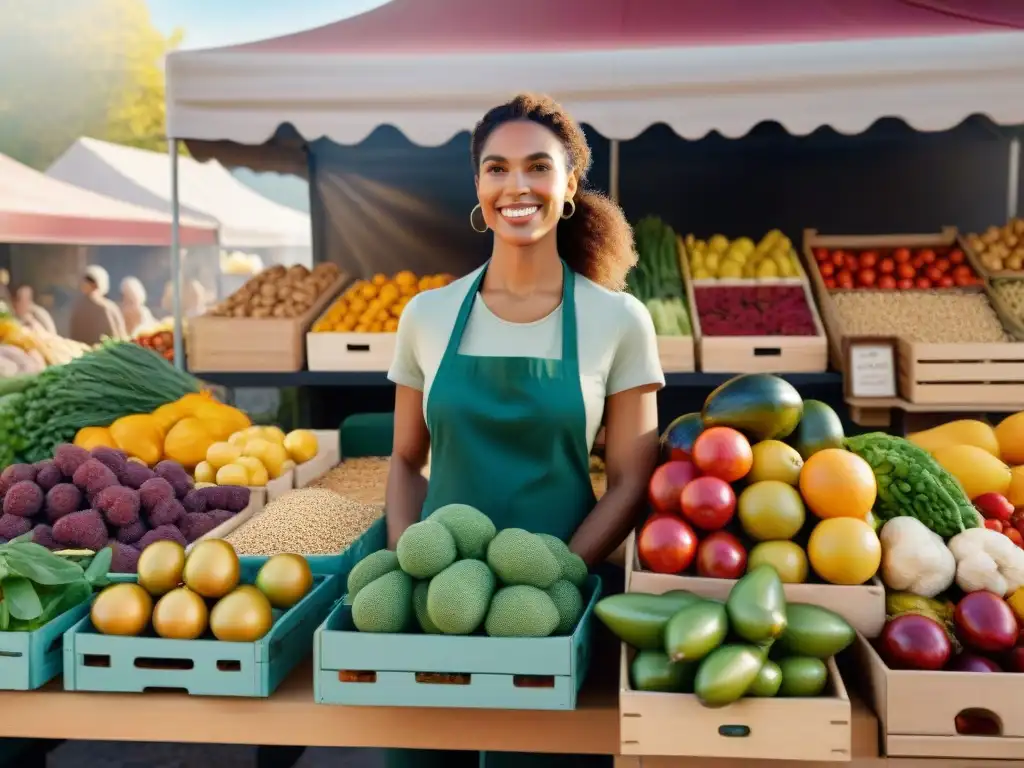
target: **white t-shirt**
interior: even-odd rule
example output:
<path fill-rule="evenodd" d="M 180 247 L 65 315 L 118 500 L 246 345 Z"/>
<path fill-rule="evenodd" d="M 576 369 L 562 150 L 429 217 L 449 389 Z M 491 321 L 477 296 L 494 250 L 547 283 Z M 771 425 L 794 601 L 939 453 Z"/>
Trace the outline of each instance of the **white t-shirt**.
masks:
<path fill-rule="evenodd" d="M 665 384 L 652 319 L 643 304 L 629 294 L 610 291 L 577 274 L 574 279 L 581 386 L 585 404 L 588 448 L 592 448 L 603 418 L 605 401 L 608 396 L 640 386 Z M 391 381 L 423 392 L 425 416 L 430 389 L 448 343 L 462 302 L 482 268 L 444 287 L 430 290 L 415 296 L 402 313 L 397 333 L 395 354 L 388 376 Z M 527 357 L 561 359 L 561 304 L 546 317 L 531 323 L 514 323 L 498 318 L 478 296 L 473 306 L 459 350 L 461 354 L 472 356 Z"/>

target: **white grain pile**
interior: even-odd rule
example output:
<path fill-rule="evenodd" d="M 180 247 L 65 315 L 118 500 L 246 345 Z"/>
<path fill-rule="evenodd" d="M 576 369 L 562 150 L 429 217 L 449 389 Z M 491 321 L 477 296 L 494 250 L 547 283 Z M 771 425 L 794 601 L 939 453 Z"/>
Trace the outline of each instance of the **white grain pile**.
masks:
<path fill-rule="evenodd" d="M 382 510 L 376 506 L 365 504 L 323 488 L 306 488 L 294 490 L 271 502 L 259 513 L 226 537 L 240 555 L 271 555 L 287 552 L 307 555 L 336 554 L 347 548 L 382 515 Z"/>

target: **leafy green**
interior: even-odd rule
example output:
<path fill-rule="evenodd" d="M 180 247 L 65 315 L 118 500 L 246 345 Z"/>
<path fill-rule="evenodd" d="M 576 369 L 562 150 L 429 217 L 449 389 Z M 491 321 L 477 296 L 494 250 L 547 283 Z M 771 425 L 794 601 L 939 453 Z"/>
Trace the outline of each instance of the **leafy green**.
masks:
<path fill-rule="evenodd" d="M 113 552 L 109 547 L 100 550 L 91 560 L 86 568 L 22 537 L 0 546 L 0 631 L 34 631 L 74 607 L 88 600 L 95 589 L 106 585 Z"/>

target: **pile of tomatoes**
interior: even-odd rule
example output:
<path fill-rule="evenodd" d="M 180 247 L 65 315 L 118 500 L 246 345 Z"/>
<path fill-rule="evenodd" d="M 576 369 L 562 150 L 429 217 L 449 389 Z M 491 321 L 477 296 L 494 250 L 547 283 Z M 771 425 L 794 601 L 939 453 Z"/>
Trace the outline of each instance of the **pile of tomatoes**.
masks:
<path fill-rule="evenodd" d="M 966 287 L 980 283 L 980 279 L 969 263 L 963 250 L 955 247 L 910 249 L 902 248 L 861 250 L 816 248 L 812 251 L 825 285 L 829 290 L 862 288 L 867 289 L 899 290 Z"/>
<path fill-rule="evenodd" d="M 150 333 L 142 334 L 134 339 L 135 343 L 141 346 L 152 350 L 158 353 L 166 360 L 170 362 L 174 362 L 174 335 L 173 331 L 167 330 L 161 330 Z"/>

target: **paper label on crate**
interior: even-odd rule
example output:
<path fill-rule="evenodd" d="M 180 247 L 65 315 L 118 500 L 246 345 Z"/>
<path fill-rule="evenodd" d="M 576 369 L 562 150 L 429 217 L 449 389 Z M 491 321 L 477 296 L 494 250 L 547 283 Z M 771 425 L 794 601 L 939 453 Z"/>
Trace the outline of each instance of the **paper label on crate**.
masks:
<path fill-rule="evenodd" d="M 850 378 L 849 387 L 853 397 L 867 397 L 890 398 L 896 396 L 896 370 L 894 348 L 888 344 L 859 344 L 849 346 L 849 364 L 847 374 Z"/>

